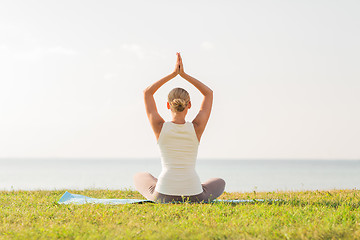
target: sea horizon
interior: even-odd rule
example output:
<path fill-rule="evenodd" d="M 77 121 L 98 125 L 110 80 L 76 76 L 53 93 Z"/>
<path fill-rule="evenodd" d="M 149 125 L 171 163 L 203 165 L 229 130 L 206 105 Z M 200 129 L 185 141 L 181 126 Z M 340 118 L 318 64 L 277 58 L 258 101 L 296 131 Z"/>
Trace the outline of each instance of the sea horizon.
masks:
<path fill-rule="evenodd" d="M 223 161 L 221 160 L 230 161 L 286 161 L 360 161 L 360 158 L 303 158 L 210 158 L 204 157 L 206 158 L 198 158 L 197 161 Z M 0 160 L 57 160 L 112 160 L 120 160 L 118 161 L 125 160 L 147 160 L 145 159 L 154 160 L 160 160 L 162 157 L 133 157 L 129 158 L 125 157 L 1 157 Z"/>
<path fill-rule="evenodd" d="M 256 159 L 197 159 L 196 170 L 202 182 L 210 178 L 217 177 L 223 178 L 226 182 L 225 191 L 232 192 L 267 191 L 291 191 L 314 190 L 349 189 L 360 188 L 360 160 L 339 160 L 331 159 L 327 160 L 319 159 L 314 160 Z M 120 158 L 7 158 L 0 158 L 0 190 L 27 190 L 80 189 L 94 188 L 107 189 L 130 189 L 135 190 L 133 184 L 133 175 L 137 172 L 149 172 L 156 177 L 161 173 L 161 163 L 160 158 L 136 158 L 130 159 Z"/>

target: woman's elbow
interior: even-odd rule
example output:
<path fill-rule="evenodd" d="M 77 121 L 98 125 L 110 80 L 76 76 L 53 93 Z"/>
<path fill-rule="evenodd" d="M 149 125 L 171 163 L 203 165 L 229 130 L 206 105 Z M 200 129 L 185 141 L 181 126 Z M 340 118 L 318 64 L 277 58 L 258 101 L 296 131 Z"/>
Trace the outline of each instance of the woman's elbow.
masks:
<path fill-rule="evenodd" d="M 150 93 L 148 86 L 147 88 L 143 90 L 143 92 L 144 96 L 149 94 L 149 91 Z"/>

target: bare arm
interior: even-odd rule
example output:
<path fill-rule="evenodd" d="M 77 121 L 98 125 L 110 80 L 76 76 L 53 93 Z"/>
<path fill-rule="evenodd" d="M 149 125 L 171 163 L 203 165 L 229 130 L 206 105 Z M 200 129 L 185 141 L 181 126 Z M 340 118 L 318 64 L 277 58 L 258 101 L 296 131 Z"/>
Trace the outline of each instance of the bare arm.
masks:
<path fill-rule="evenodd" d="M 184 70 L 181 57 L 180 58 L 180 68 L 179 73 L 181 77 L 182 77 L 197 88 L 203 95 L 204 96 L 199 112 L 193 121 L 194 126 L 199 142 L 204 131 L 210 115 L 212 107 L 213 97 L 213 91 L 207 86 L 198 80 L 185 73 Z"/>
<path fill-rule="evenodd" d="M 153 96 L 158 89 L 167 82 L 178 75 L 179 69 L 179 65 L 178 67 L 179 59 L 174 70 L 171 74 L 170 74 L 159 80 L 147 87 L 144 91 L 144 99 L 146 111 L 149 120 L 152 128 L 156 137 L 157 140 L 159 136 L 161 131 L 164 120 L 159 114 L 156 105 L 155 100 Z"/>

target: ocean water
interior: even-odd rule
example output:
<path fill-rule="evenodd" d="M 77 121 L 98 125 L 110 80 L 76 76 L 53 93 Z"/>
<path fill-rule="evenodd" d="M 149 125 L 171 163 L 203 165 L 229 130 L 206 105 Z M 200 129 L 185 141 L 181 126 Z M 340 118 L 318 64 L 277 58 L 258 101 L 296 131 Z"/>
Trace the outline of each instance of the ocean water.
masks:
<path fill-rule="evenodd" d="M 225 191 L 232 192 L 237 191 L 241 192 L 258 191 L 286 191 L 348 189 L 360 189 L 360 160 L 233 160 L 199 159 L 196 168 L 202 182 L 213 177 L 222 177 L 226 182 Z M 133 182 L 133 175 L 137 172 L 148 171 L 156 177 L 161 173 L 160 159 L 0 159 L 0 190 L 36 190 L 85 189 L 134 189 Z"/>

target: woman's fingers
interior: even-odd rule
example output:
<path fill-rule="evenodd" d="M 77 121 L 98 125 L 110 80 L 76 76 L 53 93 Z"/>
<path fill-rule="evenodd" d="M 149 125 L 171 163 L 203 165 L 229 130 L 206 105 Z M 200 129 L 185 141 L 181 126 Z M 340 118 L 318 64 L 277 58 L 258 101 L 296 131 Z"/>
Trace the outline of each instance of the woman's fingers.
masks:
<path fill-rule="evenodd" d="M 180 74 L 181 72 L 185 72 L 184 71 L 182 60 L 180 53 L 181 52 L 177 52 L 178 59 L 179 63 L 178 66 Z"/>
<path fill-rule="evenodd" d="M 179 59 L 179 69 L 180 73 L 183 73 L 184 71 L 182 60 L 180 53 L 178 53 Z"/>
<path fill-rule="evenodd" d="M 177 75 L 180 71 L 180 63 L 179 54 L 177 51 L 176 55 L 177 53 L 177 59 L 175 69 L 174 71 Z"/>

